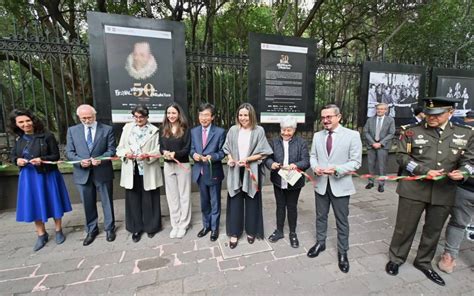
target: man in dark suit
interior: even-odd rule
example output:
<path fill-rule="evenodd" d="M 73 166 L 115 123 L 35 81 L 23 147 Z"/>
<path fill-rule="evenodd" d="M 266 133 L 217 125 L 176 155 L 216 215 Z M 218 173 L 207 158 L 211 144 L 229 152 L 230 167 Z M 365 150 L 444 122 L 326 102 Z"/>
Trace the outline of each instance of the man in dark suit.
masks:
<path fill-rule="evenodd" d="M 456 187 L 456 181 L 466 181 L 474 172 L 474 134 L 470 127 L 459 125 L 449 122 L 449 117 L 454 113 L 454 104 L 459 100 L 454 98 L 436 97 L 425 99 L 425 120 L 417 124 L 402 127 L 403 131 L 397 147 L 397 161 L 404 170 L 402 175 L 426 175 L 428 179 L 420 180 L 400 180 L 397 189 L 399 196 L 399 201 L 395 227 L 389 250 L 390 261 L 386 264 L 386 273 L 394 276 L 398 274 L 399 266 L 406 261 L 422 215 L 425 214 L 425 220 L 416 257 L 413 264 L 418 269 L 424 273 L 426 277 L 437 284 L 444 286 L 445 282 L 433 268 L 431 262 L 435 254 L 440 235 L 446 220 L 455 201 Z"/>
<path fill-rule="evenodd" d="M 221 209 L 221 184 L 224 177 L 223 167 L 221 162 L 225 155 L 222 149 L 225 139 L 225 130 L 212 124 L 215 113 L 215 108 L 212 104 L 204 103 L 199 108 L 199 119 L 200 125 L 191 130 L 191 149 L 190 154 L 195 162 L 192 169 L 192 179 L 199 185 L 203 226 L 203 229 L 199 231 L 197 237 L 202 237 L 211 231 L 210 241 L 217 241 L 219 234 L 219 224 Z"/>
<path fill-rule="evenodd" d="M 366 140 L 367 148 L 369 172 L 372 175 L 384 176 L 386 173 L 386 166 L 388 158 L 388 153 L 391 147 L 393 138 L 395 131 L 395 123 L 393 118 L 386 115 L 388 109 L 388 105 L 384 103 L 380 103 L 376 105 L 376 116 L 370 117 L 367 121 L 363 129 Z M 374 187 L 374 178 L 369 178 L 368 183 L 365 188 L 368 189 Z M 378 192 L 384 192 L 384 180 L 379 180 Z"/>
<path fill-rule="evenodd" d="M 67 136 L 66 155 L 69 160 L 76 161 L 80 161 L 80 163 L 74 164 L 73 179 L 78 189 L 85 210 L 87 235 L 83 243 L 84 246 L 90 245 L 98 234 L 98 216 L 96 204 L 96 197 L 97 191 L 99 192 L 104 215 L 104 228 L 106 232 L 106 238 L 109 242 L 115 240 L 115 224 L 113 204 L 113 179 L 114 175 L 111 160 L 101 160 L 96 158 L 114 156 L 116 152 L 115 140 L 112 128 L 113 127 L 96 122 L 96 111 L 91 105 L 79 105 L 76 112 L 82 124 L 80 124 L 70 127 L 67 132 Z"/>

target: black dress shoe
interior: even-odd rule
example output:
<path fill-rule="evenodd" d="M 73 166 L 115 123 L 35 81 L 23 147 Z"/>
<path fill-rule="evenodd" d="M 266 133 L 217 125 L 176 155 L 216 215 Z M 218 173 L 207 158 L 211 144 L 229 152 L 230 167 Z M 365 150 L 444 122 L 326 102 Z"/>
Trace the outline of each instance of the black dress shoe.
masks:
<path fill-rule="evenodd" d="M 111 242 L 115 240 L 116 236 L 115 230 L 110 230 L 112 231 L 107 231 L 106 234 L 106 240 L 109 242 Z"/>
<path fill-rule="evenodd" d="M 147 235 L 149 238 L 153 238 L 155 236 L 156 232 L 152 232 L 154 233 L 147 233 Z"/>
<path fill-rule="evenodd" d="M 297 236 L 295 232 L 290 232 L 289 235 L 291 247 L 296 248 L 300 247 L 299 246 L 299 242 Z"/>
<path fill-rule="evenodd" d="M 210 240 L 212 241 L 216 241 L 218 239 L 219 235 L 219 231 L 217 230 L 213 231 L 211 231 Z"/>
<path fill-rule="evenodd" d="M 311 247 L 307 254 L 308 257 L 312 258 L 316 257 L 322 252 L 326 249 L 325 244 L 322 244 L 318 242 L 312 247 Z"/>
<path fill-rule="evenodd" d="M 276 242 L 284 237 L 283 233 L 280 231 L 279 230 L 275 230 L 269 237 L 268 240 L 273 243 Z"/>
<path fill-rule="evenodd" d="M 95 239 L 98 234 L 98 230 L 94 231 L 90 233 L 89 232 L 83 242 L 83 246 L 87 246 L 91 244 Z"/>
<path fill-rule="evenodd" d="M 253 244 L 255 240 L 255 236 L 247 236 L 247 240 L 249 244 Z"/>
<path fill-rule="evenodd" d="M 238 243 L 238 239 L 234 242 L 233 243 L 230 239 L 229 244 L 230 249 L 232 249 L 236 248 L 236 247 Z"/>
<path fill-rule="evenodd" d="M 391 261 L 389 261 L 386 265 L 385 269 L 387 273 L 388 274 L 394 276 L 398 275 L 399 265 Z"/>
<path fill-rule="evenodd" d="M 338 252 L 338 264 L 339 268 L 343 273 L 347 273 L 348 272 L 350 267 L 347 255 L 347 253 L 342 253 L 342 254 Z"/>
<path fill-rule="evenodd" d="M 379 185 L 378 188 L 378 192 L 384 192 L 384 185 Z"/>
<path fill-rule="evenodd" d="M 425 274 L 426 277 L 435 283 L 441 286 L 445 286 L 445 281 L 441 278 L 439 274 L 430 268 L 425 268 L 414 264 L 415 269 L 416 268 Z"/>
<path fill-rule="evenodd" d="M 372 183 L 368 183 L 365 187 L 365 189 L 370 189 L 374 187 L 374 184 Z"/>
<path fill-rule="evenodd" d="M 136 242 L 140 241 L 142 234 L 141 232 L 137 233 L 133 233 L 132 235 L 132 238 L 133 242 L 138 243 Z"/>
<path fill-rule="evenodd" d="M 206 228 L 206 227 L 202 229 L 198 232 L 197 236 L 200 238 L 206 236 L 211 230 L 210 228 Z"/>

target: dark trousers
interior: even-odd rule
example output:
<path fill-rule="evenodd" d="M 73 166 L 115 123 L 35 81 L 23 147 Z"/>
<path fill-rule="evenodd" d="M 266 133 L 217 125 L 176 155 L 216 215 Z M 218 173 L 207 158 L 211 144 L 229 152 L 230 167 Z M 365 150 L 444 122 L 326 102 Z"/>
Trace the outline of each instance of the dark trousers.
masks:
<path fill-rule="evenodd" d="M 155 233 L 160 231 L 162 227 L 161 218 L 160 191 L 158 187 L 156 190 L 145 191 L 143 187 L 143 176 L 140 176 L 137 171 L 134 175 L 133 189 L 127 189 L 125 199 L 126 229 L 132 233 L 139 233 L 143 232 L 150 233 Z"/>
<path fill-rule="evenodd" d="M 437 205 L 432 205 L 428 203 L 405 198 L 400 196 L 399 201 L 395 228 L 390 246 L 389 253 L 390 260 L 397 264 L 401 264 L 405 262 L 408 256 L 422 213 L 425 212 L 425 221 L 420 242 L 414 264 L 418 265 L 424 268 L 432 269 L 431 262 L 435 254 L 440 235 L 451 208 L 451 206 Z"/>
<path fill-rule="evenodd" d="M 259 190 L 253 198 L 249 196 L 244 192 L 241 192 L 231 198 L 228 194 L 227 205 L 226 224 L 227 236 L 239 237 L 242 235 L 244 228 L 247 235 L 259 238 L 263 238 L 264 235 L 263 230 L 263 223 L 262 202 L 261 193 Z"/>
<path fill-rule="evenodd" d="M 297 216 L 297 205 L 301 189 L 291 190 L 286 189 L 282 189 L 274 185 L 274 191 L 276 203 L 276 212 L 277 230 L 283 233 L 284 224 L 285 220 L 286 212 L 288 212 L 288 220 L 289 228 L 290 232 L 296 232 Z"/>
<path fill-rule="evenodd" d="M 315 193 L 316 215 L 316 238 L 318 242 L 325 244 L 327 236 L 327 222 L 330 205 L 332 205 L 333 211 L 336 219 L 337 233 L 337 244 L 338 252 L 342 253 L 346 253 L 349 248 L 349 223 L 348 219 L 349 209 L 349 196 L 335 197 L 328 182 L 326 193 L 322 195 Z"/>
<path fill-rule="evenodd" d="M 113 181 L 103 182 L 97 182 L 93 180 L 93 173 L 91 170 L 89 178 L 85 184 L 76 184 L 83 204 L 86 221 L 86 232 L 90 233 L 98 231 L 97 193 L 98 191 L 101 201 L 104 218 L 104 231 L 110 231 L 115 229 L 115 221 L 113 203 Z"/>
<path fill-rule="evenodd" d="M 200 192 L 200 196 L 203 228 L 209 228 L 213 231 L 219 230 L 219 226 L 221 210 L 221 182 L 213 185 L 206 185 L 199 177 L 198 183 Z"/>

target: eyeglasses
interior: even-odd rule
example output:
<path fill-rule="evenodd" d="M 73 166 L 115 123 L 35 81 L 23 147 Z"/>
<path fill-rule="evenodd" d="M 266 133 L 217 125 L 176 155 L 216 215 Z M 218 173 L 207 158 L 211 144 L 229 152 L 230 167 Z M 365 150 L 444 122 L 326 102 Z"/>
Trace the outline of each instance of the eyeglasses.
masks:
<path fill-rule="evenodd" d="M 144 119 L 148 117 L 146 116 L 139 115 L 141 116 L 139 116 L 133 115 L 133 118 L 136 119 Z"/>
<path fill-rule="evenodd" d="M 336 115 L 331 115 L 325 116 L 321 116 L 321 120 L 323 121 L 324 120 L 332 120 L 333 117 L 336 117 L 340 115 L 338 114 Z"/>

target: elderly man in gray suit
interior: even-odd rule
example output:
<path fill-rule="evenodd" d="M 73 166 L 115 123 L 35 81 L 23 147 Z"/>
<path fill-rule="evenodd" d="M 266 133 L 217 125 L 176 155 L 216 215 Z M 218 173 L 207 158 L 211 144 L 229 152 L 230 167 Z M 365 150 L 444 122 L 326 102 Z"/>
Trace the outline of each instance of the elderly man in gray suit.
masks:
<path fill-rule="evenodd" d="M 332 205 L 336 220 L 337 232 L 338 264 L 341 271 L 345 273 L 349 272 L 349 264 L 347 254 L 349 247 L 349 224 L 348 220 L 350 195 L 356 193 L 352 180 L 351 172 L 355 171 L 361 166 L 362 152 L 362 144 L 359 133 L 346 128 L 340 124 L 341 116 L 338 106 L 332 104 L 324 107 L 321 112 L 321 121 L 325 129 L 314 134 L 310 156 L 311 167 L 316 176 L 315 194 L 316 214 L 316 244 L 308 251 L 307 256 L 311 258 L 316 257 L 326 249 L 327 221 L 330 205 Z"/>
<path fill-rule="evenodd" d="M 111 160 L 101 160 L 96 158 L 114 156 L 116 152 L 115 139 L 111 125 L 110 126 L 96 122 L 96 111 L 92 106 L 84 104 L 79 106 L 76 113 L 82 123 L 71 127 L 67 130 L 67 136 L 66 155 L 69 160 L 81 162 L 74 164 L 73 179 L 79 192 L 84 207 L 86 219 L 86 229 L 87 235 L 83 242 L 84 246 L 90 245 L 98 234 L 98 216 L 96 202 L 96 193 L 99 192 L 104 216 L 104 226 L 106 233 L 106 240 L 110 242 L 116 239 L 113 203 L 113 179 L 114 175 Z"/>
<path fill-rule="evenodd" d="M 391 147 L 392 141 L 395 131 L 395 122 L 393 118 L 386 115 L 388 110 L 388 105 L 384 103 L 380 103 L 376 105 L 376 115 L 368 119 L 364 127 L 363 132 L 366 139 L 368 159 L 369 173 L 373 175 L 385 176 L 386 172 L 386 166 L 388 158 L 388 153 Z M 365 188 L 370 190 L 374 185 L 374 178 L 369 178 L 368 183 Z M 384 180 L 379 180 L 378 191 L 380 192 L 384 192 Z"/>

